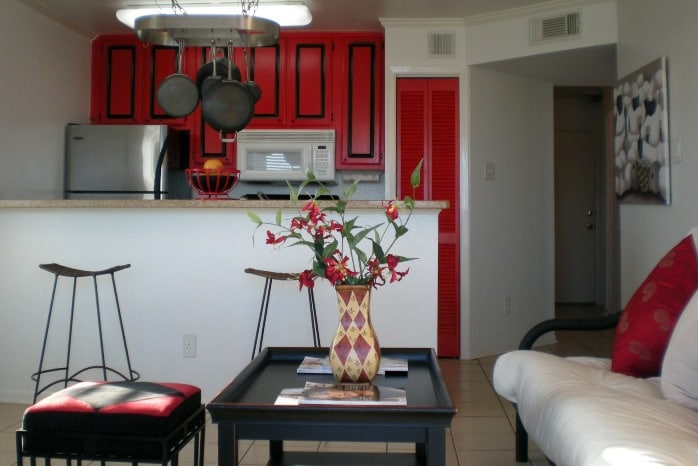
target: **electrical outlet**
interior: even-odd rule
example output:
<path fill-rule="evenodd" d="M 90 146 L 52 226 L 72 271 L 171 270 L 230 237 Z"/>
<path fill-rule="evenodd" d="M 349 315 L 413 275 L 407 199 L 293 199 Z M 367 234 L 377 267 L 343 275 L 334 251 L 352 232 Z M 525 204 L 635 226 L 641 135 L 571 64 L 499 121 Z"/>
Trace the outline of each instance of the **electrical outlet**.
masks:
<path fill-rule="evenodd" d="M 197 351 L 196 344 L 196 334 L 184 334 L 182 339 L 183 357 L 186 358 L 196 358 Z"/>
<path fill-rule="evenodd" d="M 495 170 L 496 172 L 495 163 L 493 162 L 486 162 L 485 165 L 483 176 L 484 180 L 491 181 L 495 180 Z"/>
<path fill-rule="evenodd" d="M 511 300 L 509 296 L 505 296 L 507 297 L 504 297 L 504 315 L 510 315 L 512 311 L 511 310 Z"/>

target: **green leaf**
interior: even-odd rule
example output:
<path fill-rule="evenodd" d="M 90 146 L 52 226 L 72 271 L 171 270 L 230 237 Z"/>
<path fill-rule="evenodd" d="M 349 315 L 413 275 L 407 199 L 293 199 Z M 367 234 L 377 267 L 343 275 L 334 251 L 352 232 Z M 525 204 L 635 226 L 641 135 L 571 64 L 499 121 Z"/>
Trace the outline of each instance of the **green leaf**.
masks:
<path fill-rule="evenodd" d="M 358 259 L 361 264 L 366 264 L 366 263 L 368 259 L 364 251 L 360 249 L 355 249 L 354 251 Z"/>
<path fill-rule="evenodd" d="M 351 185 L 349 185 L 344 193 L 344 198 L 347 199 L 351 198 L 355 193 L 357 190 L 357 188 L 359 181 L 357 178 Z"/>
<path fill-rule="evenodd" d="M 280 208 L 278 208 L 276 214 L 276 225 L 278 225 L 280 226 L 282 222 L 282 209 Z"/>
<path fill-rule="evenodd" d="M 385 263 L 385 254 L 381 246 L 378 242 L 374 241 L 373 242 L 373 253 L 380 263 Z"/>
<path fill-rule="evenodd" d="M 247 215 L 250 219 L 252 221 L 258 225 L 261 225 L 263 222 L 261 218 L 255 213 L 251 211 L 246 211 Z"/>
<path fill-rule="evenodd" d="M 302 191 L 302 185 L 298 192 L 295 190 L 289 181 L 286 181 L 287 186 L 289 190 L 289 193 L 290 199 L 293 203 L 297 203 L 298 201 L 298 195 L 300 191 L 301 189 Z"/>
<path fill-rule="evenodd" d="M 415 204 L 415 202 L 413 198 L 409 196 L 405 196 L 403 200 L 403 202 L 408 209 L 410 210 L 414 210 Z"/>
<path fill-rule="evenodd" d="M 398 238 L 404 235 L 409 231 L 407 227 L 403 225 L 399 225 L 395 224 L 395 237 Z"/>
<path fill-rule="evenodd" d="M 338 248 L 338 244 L 337 240 L 333 240 L 333 241 L 326 245 L 322 251 L 322 256 L 320 256 L 324 259 L 329 257 L 332 256 L 337 249 Z"/>
<path fill-rule="evenodd" d="M 380 224 L 364 229 L 360 231 L 355 235 L 352 236 L 353 242 L 353 246 L 357 246 L 367 235 L 378 228 L 378 227 L 383 224 Z"/>
<path fill-rule="evenodd" d="M 415 168 L 411 175 L 411 184 L 412 188 L 416 188 L 420 186 L 421 182 L 421 171 L 424 159 L 422 158 Z"/>
<path fill-rule="evenodd" d="M 347 221 L 345 221 L 343 231 L 348 235 L 350 234 L 353 229 L 357 228 L 355 224 L 358 218 L 356 217 L 355 217 Z"/>

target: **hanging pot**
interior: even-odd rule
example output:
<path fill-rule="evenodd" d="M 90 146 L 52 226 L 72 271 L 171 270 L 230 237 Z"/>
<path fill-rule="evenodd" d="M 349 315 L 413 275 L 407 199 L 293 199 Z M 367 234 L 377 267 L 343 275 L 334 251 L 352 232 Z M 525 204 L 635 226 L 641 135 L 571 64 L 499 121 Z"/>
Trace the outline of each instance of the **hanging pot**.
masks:
<path fill-rule="evenodd" d="M 202 94 L 202 116 L 209 125 L 220 133 L 222 142 L 234 142 L 236 137 L 226 139 L 225 134 L 235 133 L 247 126 L 254 113 L 254 98 L 248 87 L 238 80 L 233 79 L 233 64 L 229 60 L 227 78 L 211 84 Z"/>
<path fill-rule="evenodd" d="M 223 79 L 222 75 L 217 75 L 216 70 L 226 70 L 231 64 L 227 58 L 223 57 L 208 62 L 201 66 L 197 73 L 196 83 L 201 95 L 203 96 L 207 88 L 212 84 Z M 241 81 L 241 73 L 238 67 L 232 62 L 232 76 L 234 80 Z M 207 79 L 212 76 L 212 79 Z"/>
<path fill-rule="evenodd" d="M 217 74 L 217 67 L 221 64 L 223 59 L 219 59 L 216 57 L 217 53 L 215 43 L 212 42 L 210 52 L 211 61 L 207 63 L 201 68 L 197 74 L 197 82 L 202 100 L 203 102 L 203 97 L 209 88 L 214 84 L 223 79 L 221 78 L 223 77 Z"/>
<path fill-rule="evenodd" d="M 198 104 L 199 100 L 199 90 L 196 84 L 187 75 L 182 73 L 183 44 L 180 42 L 177 54 L 176 62 L 176 72 L 170 75 L 163 80 L 159 86 L 157 92 L 157 100 L 161 108 L 171 117 L 183 117 L 192 113 Z"/>
<path fill-rule="evenodd" d="M 248 82 L 245 82 L 246 87 L 248 88 L 252 96 L 255 103 L 256 103 L 260 100 L 262 93 L 261 89 L 255 82 L 251 81 L 246 81 Z"/>

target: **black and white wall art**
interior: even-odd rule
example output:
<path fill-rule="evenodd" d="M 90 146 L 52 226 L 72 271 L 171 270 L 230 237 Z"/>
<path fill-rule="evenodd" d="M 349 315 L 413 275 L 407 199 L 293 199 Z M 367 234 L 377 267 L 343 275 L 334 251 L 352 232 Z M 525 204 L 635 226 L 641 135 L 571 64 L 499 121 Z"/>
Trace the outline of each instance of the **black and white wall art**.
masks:
<path fill-rule="evenodd" d="M 667 75 L 665 57 L 661 57 L 619 80 L 614 91 L 615 107 L 615 181 L 616 193 L 622 203 L 671 204 L 671 181 L 670 166 Z"/>

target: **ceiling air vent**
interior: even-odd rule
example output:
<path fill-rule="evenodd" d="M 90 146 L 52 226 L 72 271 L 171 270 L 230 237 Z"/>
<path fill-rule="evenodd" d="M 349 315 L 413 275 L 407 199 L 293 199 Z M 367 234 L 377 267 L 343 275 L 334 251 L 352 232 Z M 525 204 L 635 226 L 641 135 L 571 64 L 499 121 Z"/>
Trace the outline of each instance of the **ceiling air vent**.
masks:
<path fill-rule="evenodd" d="M 574 12 L 557 16 L 544 18 L 535 18 L 530 21 L 530 42 L 537 42 L 551 39 L 555 39 L 567 37 L 579 36 L 581 32 L 581 20 L 579 12 Z"/>
<path fill-rule="evenodd" d="M 428 50 L 430 58 L 441 58 L 454 57 L 456 56 L 455 45 L 455 33 L 451 32 L 428 32 Z"/>

